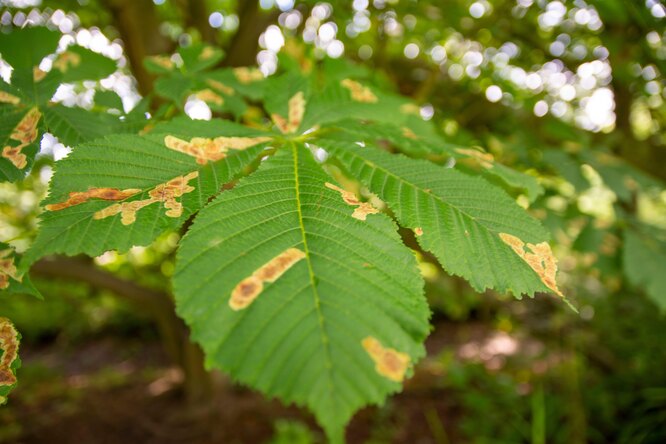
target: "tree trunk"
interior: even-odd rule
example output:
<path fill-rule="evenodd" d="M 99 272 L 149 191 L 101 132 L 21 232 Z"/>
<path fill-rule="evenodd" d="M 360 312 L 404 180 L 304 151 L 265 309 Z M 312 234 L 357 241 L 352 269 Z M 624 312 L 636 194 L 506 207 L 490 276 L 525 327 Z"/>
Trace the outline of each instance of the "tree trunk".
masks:
<path fill-rule="evenodd" d="M 76 280 L 96 288 L 109 290 L 127 301 L 154 321 L 167 354 L 182 369 L 184 376 L 183 389 L 187 400 L 193 404 L 205 402 L 212 399 L 210 375 L 203 366 L 203 353 L 199 347 L 191 342 L 188 328 L 176 314 L 171 295 L 143 287 L 135 283 L 118 277 L 111 273 L 95 267 L 90 261 L 61 257 L 43 259 L 32 266 L 31 273 L 46 277 Z"/>
<path fill-rule="evenodd" d="M 145 96 L 152 91 L 154 77 L 144 68 L 143 60 L 146 56 L 170 52 L 172 48 L 171 44 L 159 31 L 160 22 L 152 0 L 103 0 L 111 13 L 115 27 L 118 31 L 124 45 L 124 50 L 133 74 L 137 81 L 137 86 L 140 93 Z"/>
<path fill-rule="evenodd" d="M 273 11 L 269 13 L 264 13 L 259 10 L 259 2 L 255 0 L 245 0 L 239 2 L 238 10 L 239 24 L 238 30 L 231 40 L 227 48 L 225 48 L 227 54 L 224 64 L 227 66 L 246 66 L 256 64 L 256 55 L 258 51 L 258 41 L 259 37 L 269 24 L 274 21 L 279 13 L 278 11 Z"/>

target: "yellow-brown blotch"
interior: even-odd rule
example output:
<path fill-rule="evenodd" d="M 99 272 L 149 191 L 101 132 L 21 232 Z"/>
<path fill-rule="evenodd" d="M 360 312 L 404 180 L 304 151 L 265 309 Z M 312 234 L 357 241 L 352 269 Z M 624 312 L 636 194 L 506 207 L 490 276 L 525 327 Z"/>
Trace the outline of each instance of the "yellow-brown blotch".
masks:
<path fill-rule="evenodd" d="M 76 53 L 68 51 L 65 51 L 59 55 L 53 63 L 53 67 L 64 73 L 68 71 L 70 67 L 75 67 L 79 65 L 81 61 L 80 55 Z"/>
<path fill-rule="evenodd" d="M 274 123 L 283 134 L 295 133 L 300 126 L 305 112 L 306 103 L 303 92 L 299 91 L 288 101 L 288 118 L 286 119 L 278 114 L 272 114 L 271 117 Z"/>
<path fill-rule="evenodd" d="M 259 70 L 255 68 L 240 67 L 238 68 L 234 68 L 233 72 L 238 81 L 243 84 L 247 84 L 255 82 L 264 79 L 263 73 Z"/>
<path fill-rule="evenodd" d="M 362 340 L 362 346 L 370 356 L 375 363 L 375 369 L 381 375 L 395 382 L 402 382 L 409 367 L 411 359 L 409 355 L 403 353 L 391 348 L 385 347 L 374 337 L 368 336 Z"/>
<path fill-rule="evenodd" d="M 378 209 L 374 207 L 368 202 L 363 202 L 359 201 L 355 194 L 345 190 L 333 184 L 326 182 L 325 186 L 330 189 L 339 192 L 344 202 L 351 206 L 356 206 L 351 216 L 359 220 L 366 221 L 367 215 L 379 213 Z"/>
<path fill-rule="evenodd" d="M 538 244 L 526 243 L 517 237 L 506 233 L 500 233 L 499 235 L 503 242 L 510 246 L 514 252 L 524 260 L 537 274 L 543 283 L 556 294 L 561 297 L 565 297 L 556 284 L 557 261 L 553 254 L 549 244 L 545 241 Z M 524 248 L 525 244 L 532 252 L 526 252 Z"/>
<path fill-rule="evenodd" d="M 493 167 L 494 157 L 492 154 L 469 148 L 457 148 L 456 152 L 467 156 L 473 158 L 478 161 L 481 166 L 488 169 Z"/>
<path fill-rule="evenodd" d="M 206 138 L 197 137 L 193 138 L 189 141 L 183 140 L 171 135 L 167 135 L 164 140 L 165 146 L 170 149 L 195 157 L 197 163 L 204 165 L 209 161 L 217 161 L 225 158 L 229 150 L 243 150 L 272 139 L 269 137 L 228 137 Z"/>
<path fill-rule="evenodd" d="M 67 201 L 46 205 L 45 209 L 49 211 L 57 211 L 86 202 L 91 199 L 97 199 L 113 201 L 123 200 L 141 192 L 141 189 L 130 189 L 120 190 L 116 188 L 92 188 L 84 192 L 70 192 Z"/>
<path fill-rule="evenodd" d="M 6 103 L 16 105 L 20 103 L 20 98 L 9 93 L 2 91 L 0 91 L 0 103 Z"/>
<path fill-rule="evenodd" d="M 159 66 L 165 69 L 170 70 L 172 69 L 176 66 L 169 56 L 154 55 L 156 56 L 151 56 L 147 58 L 149 60 Z"/>
<path fill-rule="evenodd" d="M 141 200 L 118 203 L 96 212 L 92 218 L 96 220 L 103 219 L 117 214 L 121 214 L 121 223 L 124 225 L 130 225 L 136 221 L 136 215 L 139 210 L 146 206 L 156 202 L 161 202 L 167 210 L 165 214 L 169 217 L 176 218 L 181 216 L 183 211 L 182 203 L 176 200 L 178 198 L 195 190 L 195 188 L 187 183 L 198 176 L 198 171 L 194 171 L 186 175 L 177 177 L 163 184 L 158 185 L 153 189 L 149 191 L 149 198 Z"/>
<path fill-rule="evenodd" d="M 234 89 L 219 81 L 212 79 L 208 79 L 207 78 L 206 83 L 214 89 L 215 89 L 227 95 L 234 95 L 235 92 Z"/>
<path fill-rule="evenodd" d="M 37 107 L 33 107 L 25 115 L 11 133 L 9 137 L 11 140 L 18 141 L 20 145 L 14 146 L 7 145 L 3 147 L 2 156 L 11 162 L 17 169 L 24 169 L 27 165 L 27 157 L 22 153 L 22 149 L 34 142 L 37 137 L 37 127 L 38 123 L 41 118 L 41 113 Z"/>
<path fill-rule="evenodd" d="M 0 358 L 0 386 L 10 386 L 16 383 L 16 378 L 11 368 L 11 365 L 17 357 L 19 344 L 17 331 L 9 319 L 0 316 L 0 348 L 4 352 Z"/>
<path fill-rule="evenodd" d="M 204 89 L 195 93 L 195 97 L 207 103 L 210 103 L 221 107 L 224 103 L 224 98 L 216 93 L 210 89 Z"/>
<path fill-rule="evenodd" d="M 13 251 L 10 249 L 6 249 L 1 251 L 0 252 L 0 289 L 4 289 L 8 288 L 10 283 L 9 278 L 19 281 L 21 281 L 20 277 L 17 274 L 17 270 L 15 265 L 13 256 L 11 256 Z"/>
<path fill-rule="evenodd" d="M 341 81 L 341 85 L 350 91 L 352 100 L 359 102 L 368 103 L 376 103 L 378 100 L 377 96 L 368 88 L 364 86 L 358 82 L 350 79 L 345 79 Z"/>
<path fill-rule="evenodd" d="M 263 290 L 263 283 L 266 282 L 270 283 L 274 282 L 296 263 L 306 257 L 305 253 L 299 249 L 295 248 L 289 248 L 260 267 L 250 276 L 240 281 L 232 291 L 229 301 L 229 305 L 232 310 L 237 311 L 248 307 L 259 295 Z"/>

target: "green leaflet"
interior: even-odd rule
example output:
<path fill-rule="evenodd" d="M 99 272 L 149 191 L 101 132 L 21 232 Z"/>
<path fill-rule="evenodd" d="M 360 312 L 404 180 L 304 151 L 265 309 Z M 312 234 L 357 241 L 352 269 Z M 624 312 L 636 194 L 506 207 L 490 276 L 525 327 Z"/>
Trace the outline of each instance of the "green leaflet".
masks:
<path fill-rule="evenodd" d="M 17 384 L 16 373 L 21 364 L 21 362 L 18 356 L 19 345 L 21 337 L 10 320 L 0 316 L 0 405 L 6 404 L 8 395 Z"/>
<path fill-rule="evenodd" d="M 336 122 L 329 127 L 324 127 L 326 139 L 343 140 L 350 142 L 378 143 L 387 142 L 400 151 L 412 157 L 441 160 L 450 158 L 463 159 L 470 159 L 476 166 L 480 166 L 480 173 L 490 179 L 498 179 L 509 188 L 516 188 L 524 191 L 530 203 L 535 201 L 544 191 L 535 178 L 494 161 L 493 156 L 488 153 L 471 148 L 461 148 L 456 145 L 448 143 L 436 135 L 424 136 L 421 130 L 426 130 L 430 127 L 429 122 L 421 121 L 422 125 L 412 125 L 419 128 L 415 130 L 406 123 L 399 128 L 392 124 L 380 122 L 362 122 L 352 119 Z"/>
<path fill-rule="evenodd" d="M 662 310 L 666 310 L 666 240 L 663 232 L 643 226 L 643 230 L 628 228 L 624 230 L 624 240 L 623 261 L 624 273 L 632 284 L 644 288 L 647 294 Z"/>
<path fill-rule="evenodd" d="M 329 139 L 344 140 L 351 142 L 361 141 L 367 143 L 386 141 L 407 155 L 418 157 L 425 157 L 429 155 L 448 156 L 455 154 L 455 146 L 439 140 L 432 140 L 420 137 L 409 126 L 397 127 L 393 124 L 378 122 L 361 122 L 356 119 L 347 119 L 336 122 L 329 127 L 324 127 L 325 137 Z"/>
<path fill-rule="evenodd" d="M 231 69 L 208 71 L 208 68 L 214 67 L 222 56 L 222 52 L 215 47 L 198 44 L 182 47 L 177 51 L 182 63 L 179 67 L 171 58 L 164 56 L 149 57 L 145 59 L 145 64 L 148 70 L 160 75 L 155 84 L 155 90 L 158 94 L 171 100 L 178 106 L 182 106 L 189 95 L 193 95 L 202 100 L 214 111 L 229 112 L 236 116 L 240 116 L 246 111 L 247 107 L 242 97 L 244 90 Z M 262 80 L 263 75 L 259 74 Z"/>
<path fill-rule="evenodd" d="M 59 141 L 68 146 L 77 145 L 86 141 L 98 138 L 108 134 L 137 132 L 147 121 L 136 116 L 132 119 L 122 120 L 117 116 L 105 113 L 93 113 L 82 108 L 66 107 L 62 105 L 54 105 L 43 109 L 43 119 L 45 128 L 50 132 L 58 136 Z"/>
<path fill-rule="evenodd" d="M 538 197 L 544 193 L 544 190 L 535 177 L 526 174 L 508 167 L 495 161 L 492 154 L 472 148 L 455 148 L 455 156 L 464 161 L 472 161 L 480 169 L 480 173 L 490 180 L 497 179 L 510 188 L 519 189 L 524 191 L 529 203 L 533 203 Z"/>
<path fill-rule="evenodd" d="M 411 114 L 418 111 L 418 107 L 409 100 L 393 94 L 378 91 L 364 83 L 349 79 L 345 79 L 328 84 L 323 90 L 319 91 L 310 98 L 302 124 L 302 128 L 309 128 L 317 125 L 321 125 L 348 119 L 359 119 L 389 123 L 402 126 L 408 122 Z"/>
<path fill-rule="evenodd" d="M 178 228 L 188 217 L 207 203 L 208 198 L 218 192 L 222 185 L 230 181 L 264 149 L 261 140 L 244 149 L 231 149 L 215 163 L 205 162 L 198 163 L 195 157 L 165 146 L 166 137 L 176 137 L 186 143 L 196 135 L 207 137 L 225 136 L 230 131 L 236 136 L 238 126 L 212 121 L 195 123 L 188 119 L 177 119 L 173 125 L 160 125 L 148 136 L 114 135 L 77 146 L 69 157 L 57 163 L 56 174 L 51 184 L 49 195 L 43 203 L 47 210 L 43 213 L 39 234 L 22 261 L 22 267 L 26 267 L 41 256 L 54 253 L 98 255 L 109 249 L 126 250 L 134 245 L 147 245 L 166 230 Z M 191 124 L 188 130 L 185 120 Z"/>
<path fill-rule="evenodd" d="M 621 158 L 600 150 L 592 152 L 583 152 L 579 154 L 580 163 L 590 164 L 601 176 L 604 182 L 618 197 L 621 201 L 630 202 L 635 196 L 636 192 L 640 189 L 645 190 L 656 189 L 660 190 L 664 188 L 665 184 L 659 180 L 650 176 Z M 585 187 L 589 186 L 588 182 Z"/>
<path fill-rule="evenodd" d="M 368 214 L 365 221 L 352 217 L 356 206 L 347 204 L 307 149 L 292 144 L 261 164 L 258 171 L 229 191 L 225 191 L 200 212 L 181 244 L 178 254 L 174 285 L 178 312 L 191 327 L 194 339 L 204 348 L 208 365 L 226 370 L 234 379 L 285 401 L 309 406 L 333 442 L 342 442 L 344 426 L 355 411 L 365 405 L 380 403 L 390 393 L 399 390 L 403 374 L 393 380 L 378 373 L 375 362 L 366 349 L 386 351 L 401 370 L 409 375 L 412 364 L 424 355 L 423 341 L 428 331 L 429 310 L 422 294 L 422 282 L 414 257 L 402 244 L 390 219 L 383 214 Z M 286 252 L 296 253 L 298 258 L 275 282 L 260 278 L 268 263 Z M 244 306 L 235 305 L 239 295 L 256 288 L 260 279 L 263 290 Z"/>
<path fill-rule="evenodd" d="M 33 67 L 38 66 L 42 59 L 48 55 L 54 53 L 56 49 L 61 35 L 59 32 L 50 30 L 45 27 L 30 27 L 21 29 L 15 29 L 11 32 L 5 35 L 0 40 L 0 53 L 5 61 L 11 65 L 16 70 L 23 70 L 28 71 L 32 74 Z"/>
<path fill-rule="evenodd" d="M 426 161 L 410 159 L 400 155 L 392 155 L 371 147 L 363 148 L 353 144 L 321 141 L 317 143 L 329 150 L 345 167 L 352 176 L 358 178 L 373 192 L 386 202 L 394 212 L 401 225 L 414 229 L 421 247 L 434 253 L 447 272 L 465 277 L 478 292 L 491 287 L 499 291 L 510 291 L 517 296 L 543 291 L 559 293 L 554 281 L 553 258 L 548 256 L 550 249 L 544 242 L 549 236 L 538 221 L 530 216 L 502 191 L 481 178 L 469 176 L 453 169 L 440 167 Z M 541 269 L 534 269 L 527 263 L 528 254 L 538 255 Z M 509 244 L 517 239 L 539 248 L 540 253 L 526 244 L 521 251 L 519 244 L 512 248 Z M 542 275 L 549 285 L 541 280 Z"/>
<path fill-rule="evenodd" d="M 119 111 L 123 111 L 123 105 L 122 100 L 119 95 L 115 92 L 110 90 L 96 90 L 94 97 L 94 102 L 96 106 L 108 109 L 114 109 Z"/>
<path fill-rule="evenodd" d="M 39 69 L 40 62 L 45 56 L 55 53 L 61 34 L 43 27 L 34 27 L 14 30 L 0 39 L 0 54 L 13 68 L 10 85 L 0 80 L 0 138 L 2 142 L 0 156 L 0 180 L 14 181 L 24 177 L 32 166 L 43 131 L 50 131 L 64 143 L 71 145 L 112 132 L 133 131 L 137 125 L 130 125 L 108 114 L 91 112 L 78 108 L 67 108 L 61 105 L 55 105 L 49 102 L 61 83 L 105 78 L 116 70 L 116 62 L 83 47 L 72 46 L 56 56 L 48 73 Z"/>

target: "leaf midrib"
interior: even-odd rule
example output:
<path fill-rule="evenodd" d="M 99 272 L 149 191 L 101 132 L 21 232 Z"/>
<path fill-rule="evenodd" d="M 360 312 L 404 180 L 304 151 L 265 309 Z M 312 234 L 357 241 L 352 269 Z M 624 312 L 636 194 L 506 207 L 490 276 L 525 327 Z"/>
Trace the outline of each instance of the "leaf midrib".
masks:
<path fill-rule="evenodd" d="M 308 245 L 301 204 L 298 157 L 298 147 L 294 142 L 290 142 L 292 150 L 293 158 L 294 184 L 298 221 L 302 239 L 309 277 L 314 299 L 314 303 L 317 314 L 323 348 L 326 359 L 325 367 L 328 374 L 327 383 L 328 391 L 331 397 L 331 401 L 335 396 L 332 384 L 332 361 L 330 349 L 330 341 L 327 335 L 321 308 L 321 298 L 318 292 L 310 253 Z"/>

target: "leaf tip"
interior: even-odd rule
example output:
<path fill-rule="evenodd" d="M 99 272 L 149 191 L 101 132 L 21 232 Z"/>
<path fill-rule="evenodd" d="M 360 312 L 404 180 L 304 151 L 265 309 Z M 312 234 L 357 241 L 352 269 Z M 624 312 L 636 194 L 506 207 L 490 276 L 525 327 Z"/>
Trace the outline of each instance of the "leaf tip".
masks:
<path fill-rule="evenodd" d="M 558 287 L 556 282 L 557 264 L 557 260 L 553 254 L 550 245 L 546 242 L 542 242 L 537 244 L 527 243 L 527 244 L 517 237 L 506 233 L 498 233 L 501 240 L 506 244 L 522 259 L 526 262 L 539 277 L 543 284 L 557 295 L 564 299 L 565 297 Z M 525 245 L 531 252 L 525 250 Z"/>

